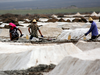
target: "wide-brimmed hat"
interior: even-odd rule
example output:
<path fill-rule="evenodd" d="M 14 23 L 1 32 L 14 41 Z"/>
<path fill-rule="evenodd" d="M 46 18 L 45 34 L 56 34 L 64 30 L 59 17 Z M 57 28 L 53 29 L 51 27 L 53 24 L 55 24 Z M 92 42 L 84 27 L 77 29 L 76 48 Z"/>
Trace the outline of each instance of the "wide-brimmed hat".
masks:
<path fill-rule="evenodd" d="M 32 22 L 36 22 L 35 18 Z"/>
<path fill-rule="evenodd" d="M 90 21 L 94 21 L 93 20 L 90 16 L 88 20 Z"/>

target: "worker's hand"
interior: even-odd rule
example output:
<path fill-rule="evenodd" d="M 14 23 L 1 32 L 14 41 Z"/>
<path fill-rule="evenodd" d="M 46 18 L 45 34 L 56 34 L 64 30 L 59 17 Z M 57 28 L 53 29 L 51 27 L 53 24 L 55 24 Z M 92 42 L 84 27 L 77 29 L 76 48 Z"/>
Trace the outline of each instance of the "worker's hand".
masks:
<path fill-rule="evenodd" d="M 31 35 L 31 33 L 28 34 Z"/>
<path fill-rule="evenodd" d="M 43 35 L 40 36 L 43 37 Z"/>
<path fill-rule="evenodd" d="M 20 37 L 21 37 L 25 34 L 21 34 Z"/>
<path fill-rule="evenodd" d="M 87 36 L 87 33 L 83 34 L 86 36 Z"/>

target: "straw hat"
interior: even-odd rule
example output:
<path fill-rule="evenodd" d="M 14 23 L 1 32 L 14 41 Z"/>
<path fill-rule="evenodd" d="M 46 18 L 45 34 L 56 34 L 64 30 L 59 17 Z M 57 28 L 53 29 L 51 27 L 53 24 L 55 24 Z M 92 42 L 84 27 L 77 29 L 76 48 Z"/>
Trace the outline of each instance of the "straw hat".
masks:
<path fill-rule="evenodd" d="M 90 16 L 88 20 L 90 21 L 94 21 L 93 20 Z"/>
<path fill-rule="evenodd" d="M 32 22 L 36 22 L 35 18 Z"/>

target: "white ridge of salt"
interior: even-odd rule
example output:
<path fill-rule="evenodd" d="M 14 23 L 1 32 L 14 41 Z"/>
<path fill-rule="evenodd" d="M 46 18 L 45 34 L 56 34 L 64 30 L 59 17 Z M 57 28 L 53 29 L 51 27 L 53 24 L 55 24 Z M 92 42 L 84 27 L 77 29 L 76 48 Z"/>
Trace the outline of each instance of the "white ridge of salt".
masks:
<path fill-rule="evenodd" d="M 83 52 L 73 44 L 72 43 L 56 44 L 45 44 L 29 45 L 24 45 L 26 44 L 22 45 L 17 43 L 18 44 L 14 43 L 4 43 L 0 42 L 0 61 L 1 59 L 0 64 L 0 71 L 11 70 L 20 70 L 29 68 L 33 66 L 36 66 L 40 64 L 46 64 L 48 65 L 52 63 L 52 64 L 56 64 L 56 65 L 66 56 L 74 54 L 75 54 Z"/>
<path fill-rule="evenodd" d="M 47 75 L 99 75 L 100 73 L 100 48 L 99 48 L 89 51 L 77 54 L 69 56 L 66 56 L 53 70 Z"/>
<path fill-rule="evenodd" d="M 100 42 L 85 42 L 81 40 L 79 41 L 77 41 L 79 42 L 75 45 L 83 51 L 85 51 L 93 49 L 100 48 Z"/>
<path fill-rule="evenodd" d="M 57 40 L 68 40 L 68 36 L 71 35 L 71 39 L 78 39 L 86 33 L 89 29 L 90 28 L 84 28 L 86 29 L 82 28 L 76 28 L 78 29 L 70 30 L 72 29 L 68 30 L 63 30 L 61 34 L 58 36 Z M 87 39 L 90 38 L 90 35 L 87 35 L 86 37 Z M 83 39 L 83 38 L 82 37 L 82 39 Z"/>

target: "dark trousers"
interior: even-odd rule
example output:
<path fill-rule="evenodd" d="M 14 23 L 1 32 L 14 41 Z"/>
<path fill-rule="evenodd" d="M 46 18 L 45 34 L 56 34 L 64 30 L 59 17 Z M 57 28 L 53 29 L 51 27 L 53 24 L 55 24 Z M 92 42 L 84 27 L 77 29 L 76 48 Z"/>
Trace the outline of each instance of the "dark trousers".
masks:
<path fill-rule="evenodd" d="M 30 35 L 30 40 L 34 37 L 38 38 L 38 36 Z"/>
<path fill-rule="evenodd" d="M 11 38 L 11 40 L 18 40 L 20 38 L 18 37 L 14 37 L 16 38 Z"/>
<path fill-rule="evenodd" d="M 92 36 L 90 40 L 96 39 L 98 37 L 96 36 Z"/>
<path fill-rule="evenodd" d="M 30 37 L 30 41 L 33 37 L 33 36 L 32 34 Z"/>

